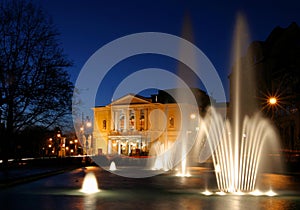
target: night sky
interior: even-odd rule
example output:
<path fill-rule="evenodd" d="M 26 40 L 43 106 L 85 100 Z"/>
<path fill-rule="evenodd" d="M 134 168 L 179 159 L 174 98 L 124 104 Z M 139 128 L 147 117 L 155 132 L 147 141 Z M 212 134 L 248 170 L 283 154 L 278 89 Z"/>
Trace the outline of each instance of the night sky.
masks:
<path fill-rule="evenodd" d="M 235 25 L 237 13 L 242 12 L 247 20 L 251 41 L 256 40 L 265 40 L 275 26 L 287 27 L 293 21 L 300 24 L 300 2 L 287 0 L 281 1 L 236 1 L 224 1 L 158 0 L 149 1 L 135 0 L 106 1 L 98 0 L 34 0 L 39 3 L 52 18 L 54 23 L 61 34 L 59 40 L 67 55 L 73 61 L 74 66 L 69 69 L 72 81 L 75 82 L 79 72 L 89 57 L 97 50 L 104 45 L 120 37 L 134 33 L 143 32 L 161 32 L 168 33 L 179 36 L 182 34 L 183 22 L 185 15 L 188 14 L 191 20 L 193 31 L 194 40 L 197 47 L 203 51 L 213 64 L 219 74 L 225 88 L 228 94 L 228 76 L 231 66 L 231 51 L 233 32 Z M 157 56 L 152 57 L 138 56 L 136 58 L 130 59 L 121 63 L 112 70 L 112 74 L 107 76 L 106 83 L 101 85 L 102 91 L 104 87 L 107 94 L 97 99 L 96 105 L 105 105 L 109 103 L 115 86 L 129 73 L 142 68 L 153 67 L 153 62 L 155 62 L 156 67 L 175 70 L 176 66 L 172 60 Z"/>

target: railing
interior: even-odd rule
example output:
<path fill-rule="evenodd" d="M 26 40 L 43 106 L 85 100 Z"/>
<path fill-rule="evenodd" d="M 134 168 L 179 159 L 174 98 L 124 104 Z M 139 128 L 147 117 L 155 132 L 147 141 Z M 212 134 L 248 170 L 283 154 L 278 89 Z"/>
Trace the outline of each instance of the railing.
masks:
<path fill-rule="evenodd" d="M 109 136 L 113 136 L 117 135 L 117 136 L 121 135 L 124 136 L 139 135 L 147 135 L 148 133 L 148 131 L 110 131 L 108 134 Z"/>

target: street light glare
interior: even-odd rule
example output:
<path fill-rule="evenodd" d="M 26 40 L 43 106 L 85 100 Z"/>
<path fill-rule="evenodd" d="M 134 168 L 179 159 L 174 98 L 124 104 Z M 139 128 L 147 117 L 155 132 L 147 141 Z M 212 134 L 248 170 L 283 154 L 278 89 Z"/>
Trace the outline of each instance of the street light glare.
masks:
<path fill-rule="evenodd" d="M 92 123 L 91 122 L 87 122 L 86 125 L 87 127 L 91 127 L 92 125 Z"/>
<path fill-rule="evenodd" d="M 277 99 L 274 97 L 270 97 L 269 100 L 269 102 L 271 105 L 275 105 L 277 103 Z"/>
<path fill-rule="evenodd" d="M 195 119 L 196 117 L 196 115 L 195 114 L 191 114 L 190 117 L 191 119 Z"/>

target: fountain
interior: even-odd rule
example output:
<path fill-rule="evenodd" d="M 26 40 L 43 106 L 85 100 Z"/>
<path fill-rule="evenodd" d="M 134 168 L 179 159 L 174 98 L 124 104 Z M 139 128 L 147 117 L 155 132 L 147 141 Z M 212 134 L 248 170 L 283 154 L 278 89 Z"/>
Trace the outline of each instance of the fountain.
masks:
<path fill-rule="evenodd" d="M 112 161 L 109 168 L 110 171 L 116 171 L 117 170 L 116 165 L 114 161 Z"/>
<path fill-rule="evenodd" d="M 265 154 L 270 153 L 266 149 L 273 148 L 272 152 L 279 151 L 277 135 L 271 123 L 260 115 L 254 98 L 255 94 L 255 87 L 252 69 L 243 64 L 248 61 L 241 60 L 245 45 L 248 45 L 248 34 L 245 22 L 242 16 L 238 16 L 237 23 L 234 39 L 235 41 L 233 58 L 235 63 L 231 76 L 232 86 L 231 110 L 232 116 L 226 120 L 218 113 L 214 107 L 209 108 L 205 117 L 203 118 L 196 114 L 190 114 L 190 108 L 186 108 L 181 102 L 190 100 L 187 96 L 186 91 L 178 91 L 174 97 L 180 106 L 185 107 L 182 111 L 181 132 L 178 137 L 181 141 L 174 143 L 171 148 L 165 149 L 164 145 L 157 144 L 152 147 L 158 154 L 154 162 L 154 169 L 164 169 L 170 170 L 180 162 L 178 176 L 185 177 L 190 176 L 187 168 L 189 163 L 187 158 L 190 148 L 189 142 L 193 142 L 193 152 L 196 152 L 200 162 L 204 162 L 211 157 L 214 165 L 216 179 L 219 193 L 224 193 L 228 192 L 235 193 L 250 192 L 255 191 L 258 176 L 260 168 L 265 160 Z M 195 129 L 197 134 L 196 141 L 191 141 Z M 173 161 L 180 154 L 180 161 Z M 187 52 L 183 55 L 193 55 L 193 52 Z M 179 68 L 179 74 L 183 74 L 183 69 Z M 193 119 L 195 123 L 190 123 Z"/>
<path fill-rule="evenodd" d="M 181 127 L 178 133 L 177 140 L 173 143 L 162 143 L 159 141 L 154 142 L 149 152 L 150 156 L 154 156 L 154 158 L 149 158 L 148 163 L 148 168 L 151 168 L 153 170 L 159 170 L 168 171 L 173 169 L 177 166 L 178 172 L 175 176 L 186 177 L 190 177 L 191 175 L 188 170 L 188 161 L 186 157 L 192 148 L 196 140 L 196 136 L 199 132 L 197 125 L 197 121 L 198 119 L 194 113 L 197 113 L 198 109 L 196 105 L 190 106 L 183 103 L 178 103 L 181 111 Z M 181 95 L 176 95 L 173 97 L 178 99 L 178 101 L 183 100 L 183 98 L 188 98 L 190 99 L 185 101 L 191 101 L 191 93 L 187 91 L 182 91 L 185 93 L 185 97 L 178 97 Z"/>
<path fill-rule="evenodd" d="M 229 121 L 225 121 L 218 115 L 214 109 L 211 108 L 208 119 L 212 122 L 204 124 L 207 138 L 207 143 L 212 152 L 212 156 L 218 188 L 221 192 L 249 192 L 255 190 L 260 163 L 262 162 L 263 155 L 267 145 L 274 142 L 277 137 L 268 120 L 264 119 L 258 114 L 256 114 L 250 118 L 246 116 L 243 122 L 242 132 L 240 138 L 233 138 L 234 135 L 232 131 L 233 130 Z M 207 157 L 200 157 L 200 159 L 206 159 Z M 205 127 L 209 124 L 209 128 Z"/>
<path fill-rule="evenodd" d="M 234 193 L 254 191 L 256 186 L 259 168 L 264 160 L 263 154 L 271 151 L 264 150 L 273 146 L 278 151 L 278 146 L 277 135 L 270 122 L 261 116 L 257 110 L 256 102 L 254 99 L 256 87 L 254 84 L 252 69 L 245 65 L 247 61 L 242 60 L 242 53 L 244 45 L 249 43 L 245 35 L 248 35 L 244 19 L 239 15 L 237 22 L 235 37 L 234 53 L 233 57 L 236 62 L 231 76 L 232 82 L 232 105 L 231 110 L 232 112 L 231 121 L 227 120 L 225 122 L 219 114 L 212 108 L 208 113 L 204 121 L 204 131 L 207 138 L 204 149 L 211 152 L 200 153 L 200 161 L 205 161 L 211 154 L 213 161 L 218 188 L 222 192 L 230 192 Z"/>
<path fill-rule="evenodd" d="M 93 194 L 99 192 L 99 190 L 97 180 L 93 172 L 89 172 L 85 175 L 81 190 L 80 191 L 86 194 Z"/>
<path fill-rule="evenodd" d="M 270 147 L 269 143 L 276 144 L 276 134 L 269 121 L 264 118 L 254 109 L 249 109 L 249 101 L 243 100 L 240 94 L 244 92 L 245 87 L 239 88 L 246 83 L 234 73 L 237 85 L 233 90 L 243 90 L 234 96 L 233 117 L 226 121 L 212 106 L 207 112 L 206 116 L 202 118 L 198 115 L 190 115 L 197 110 L 185 109 L 183 124 L 178 140 L 172 145 L 166 145 L 164 141 L 159 141 L 151 148 L 156 156 L 153 162 L 156 170 L 169 170 L 176 166 L 180 168 L 180 176 L 186 176 L 188 172 L 187 167 L 191 158 L 186 156 L 190 148 L 189 143 L 193 144 L 192 152 L 196 154 L 200 162 L 204 162 L 211 157 L 213 162 L 216 179 L 211 171 L 197 170 L 197 174 L 191 170 L 193 178 L 184 179 L 167 176 L 148 177 L 146 178 L 132 179 L 132 176 L 124 177 L 116 176 L 96 166 L 86 169 L 93 172 L 87 172 L 80 193 L 79 190 L 81 183 L 76 180 L 82 179 L 82 170 L 80 169 L 41 179 L 31 183 L 26 183 L 5 189 L 0 189 L 0 202 L 10 209 L 52 209 L 58 206 L 65 209 L 83 208 L 88 209 L 131 209 L 135 208 L 156 209 L 175 206 L 184 209 L 289 209 L 300 209 L 300 185 L 299 174 L 284 174 L 270 173 L 260 183 L 273 187 L 270 189 L 262 188 L 260 192 L 257 188 L 259 168 L 265 168 L 264 161 L 267 153 L 265 149 Z M 127 172 L 137 173 L 136 167 L 122 167 L 116 172 Z M 102 182 L 101 186 L 103 190 L 99 193 L 98 185 L 93 171 Z M 202 193 L 199 193 L 199 186 L 204 188 Z M 75 184 L 79 184 L 78 188 L 73 189 Z M 113 170 L 113 161 L 109 170 Z M 195 142 L 188 142 L 197 137 Z M 241 70 L 241 64 L 236 70 Z M 24 202 L 16 202 L 17 199 Z M 243 101 L 248 104 L 241 104 Z"/>

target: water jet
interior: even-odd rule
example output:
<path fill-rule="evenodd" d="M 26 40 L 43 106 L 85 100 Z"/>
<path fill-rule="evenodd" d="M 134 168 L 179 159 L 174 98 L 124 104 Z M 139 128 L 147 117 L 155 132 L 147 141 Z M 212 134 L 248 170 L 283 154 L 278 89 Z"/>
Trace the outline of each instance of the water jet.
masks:
<path fill-rule="evenodd" d="M 117 170 L 116 165 L 114 161 L 112 161 L 109 168 L 110 171 L 116 171 Z"/>
<path fill-rule="evenodd" d="M 99 192 L 100 190 L 99 191 L 97 180 L 94 173 L 92 172 L 88 172 L 85 176 L 83 182 L 82 187 L 80 191 L 86 194 L 93 194 Z"/>

